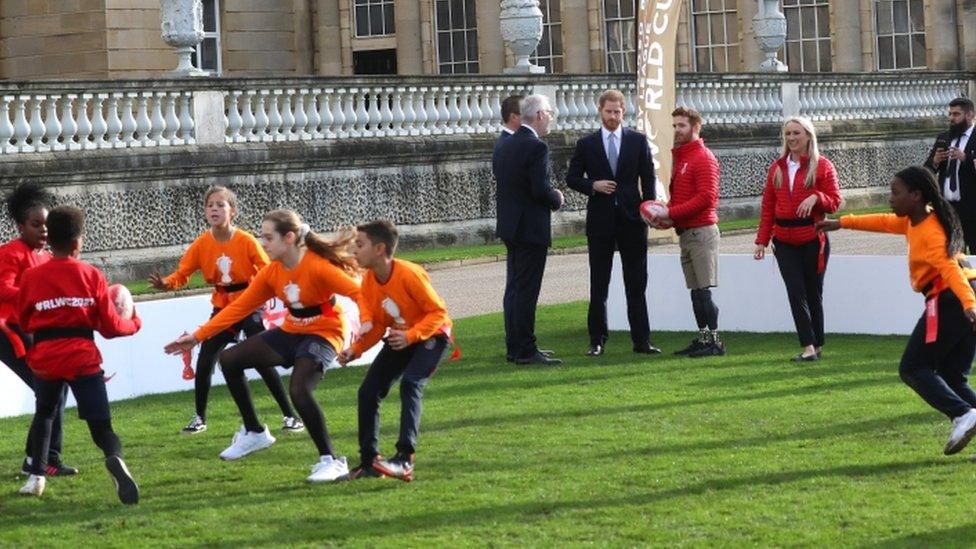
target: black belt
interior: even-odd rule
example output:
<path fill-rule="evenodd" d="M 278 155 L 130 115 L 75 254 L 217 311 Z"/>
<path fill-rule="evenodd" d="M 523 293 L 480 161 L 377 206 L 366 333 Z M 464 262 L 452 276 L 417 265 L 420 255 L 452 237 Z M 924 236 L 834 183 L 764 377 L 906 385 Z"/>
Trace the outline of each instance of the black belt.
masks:
<path fill-rule="evenodd" d="M 234 284 L 226 285 L 214 285 L 217 292 L 227 293 L 231 293 L 241 291 L 245 289 L 249 286 L 249 282 L 243 282 Z"/>
<path fill-rule="evenodd" d="M 791 219 L 779 218 L 775 218 L 775 224 L 784 227 L 797 227 L 810 226 L 815 224 L 814 218 L 797 218 Z"/>
<path fill-rule="evenodd" d="M 323 306 L 319 305 L 312 306 L 303 308 L 298 308 L 288 307 L 290 313 L 293 317 L 298 318 L 309 318 L 323 314 L 322 313 L 322 307 Z"/>
<path fill-rule="evenodd" d="M 71 338 L 82 338 L 94 340 L 94 333 L 91 328 L 79 327 L 63 327 L 61 328 L 43 328 L 39 329 L 33 333 L 33 340 L 35 344 L 44 341 L 49 340 Z"/>

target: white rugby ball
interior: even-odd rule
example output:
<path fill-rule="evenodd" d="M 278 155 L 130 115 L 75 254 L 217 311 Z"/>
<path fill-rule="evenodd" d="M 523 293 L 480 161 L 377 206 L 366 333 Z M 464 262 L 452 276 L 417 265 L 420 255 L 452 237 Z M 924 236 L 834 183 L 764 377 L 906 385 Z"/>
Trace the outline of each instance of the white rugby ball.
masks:
<path fill-rule="evenodd" d="M 134 311 L 134 303 L 131 293 L 127 287 L 120 284 L 112 284 L 108 289 L 109 297 L 115 306 L 116 310 L 120 317 L 128 319 L 132 318 Z"/>

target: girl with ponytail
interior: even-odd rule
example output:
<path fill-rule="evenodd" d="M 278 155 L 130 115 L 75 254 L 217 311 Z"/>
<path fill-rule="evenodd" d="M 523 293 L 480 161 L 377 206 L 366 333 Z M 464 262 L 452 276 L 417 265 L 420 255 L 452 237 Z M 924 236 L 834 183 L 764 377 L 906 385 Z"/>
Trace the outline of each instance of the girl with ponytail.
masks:
<path fill-rule="evenodd" d="M 908 243 L 908 260 L 912 288 L 926 296 L 926 308 L 910 337 L 900 363 L 899 372 L 902 380 L 931 406 L 947 416 L 952 423 L 944 454 L 949 455 L 962 451 L 976 432 L 976 395 L 967 380 L 976 351 L 976 295 L 972 286 L 976 274 L 962 253 L 964 242 L 959 220 L 951 206 L 941 197 L 933 173 L 922 167 L 909 167 L 897 173 L 890 183 L 891 193 L 889 200 L 893 214 L 845 215 L 838 220 L 823 220 L 816 225 L 822 232 L 844 228 L 906 235 Z"/>
<path fill-rule="evenodd" d="M 287 305 L 289 312 L 282 326 L 265 331 L 222 352 L 219 359 L 228 387 L 241 413 L 244 425 L 234 436 L 231 445 L 220 454 L 221 459 L 235 460 L 272 445 L 276 440 L 259 420 L 252 401 L 245 375 L 247 368 L 293 367 L 289 388 L 291 399 L 317 449 L 319 458 L 312 467 L 308 482 L 332 482 L 348 473 L 346 458 L 337 455 L 328 432 L 322 410 L 314 398 L 314 390 L 326 370 L 336 365 L 337 352 L 342 349 L 344 337 L 344 319 L 335 299 L 335 295 L 344 295 L 357 302 L 360 293 L 359 282 L 352 276 L 355 272 L 355 259 L 345 250 L 354 237 L 346 236 L 331 241 L 311 231 L 294 211 L 276 210 L 265 215 L 261 227 L 261 244 L 272 262 L 258 272 L 241 295 L 191 335 L 182 336 L 165 347 L 167 353 L 178 354 L 217 335 L 243 318 L 269 299 L 277 298 Z"/>
<path fill-rule="evenodd" d="M 47 232 L 46 223 L 48 211 L 53 205 L 53 197 L 45 188 L 31 184 L 24 184 L 15 188 L 6 198 L 6 210 L 18 233 L 18 237 L 0 246 L 0 333 L 0 359 L 31 388 L 35 388 L 34 375 L 26 363 L 26 350 L 32 340 L 20 329 L 16 307 L 23 274 L 28 269 L 48 262 L 52 257 L 47 248 Z M 75 468 L 64 465 L 61 460 L 63 410 L 67 394 L 67 385 L 62 392 L 52 426 L 50 448 L 45 472 L 47 476 L 72 475 L 78 473 Z M 22 474 L 29 475 L 30 458 L 26 457 L 22 467 Z M 30 457 L 32 436 L 28 435 L 26 455 Z"/>

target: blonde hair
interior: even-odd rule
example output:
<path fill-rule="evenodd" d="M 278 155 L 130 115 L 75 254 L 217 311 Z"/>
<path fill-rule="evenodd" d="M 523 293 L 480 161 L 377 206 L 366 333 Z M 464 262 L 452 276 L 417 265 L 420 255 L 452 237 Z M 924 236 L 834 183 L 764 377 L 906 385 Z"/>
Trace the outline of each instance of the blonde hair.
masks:
<path fill-rule="evenodd" d="M 793 116 L 788 118 L 784 121 L 782 129 L 783 143 L 781 157 L 789 155 L 790 151 L 786 139 L 786 126 L 791 123 L 795 123 L 801 126 L 808 135 L 810 139 L 806 153 L 809 159 L 809 163 L 804 183 L 805 188 L 812 188 L 815 184 L 820 158 L 817 136 L 813 123 L 808 117 Z M 783 178 L 783 168 L 778 168 L 774 176 L 774 186 L 779 189 L 782 186 Z"/>
<path fill-rule="evenodd" d="M 309 226 L 303 223 L 298 214 L 292 210 L 280 209 L 265 213 L 263 220 L 272 223 L 276 232 L 283 236 L 290 232 L 296 235 L 296 244 L 300 246 L 304 245 L 310 251 L 334 264 L 348 273 L 352 274 L 357 272 L 357 265 L 353 256 L 348 250 L 355 237 L 354 231 L 343 231 L 335 240 L 330 240 L 310 230 Z"/>

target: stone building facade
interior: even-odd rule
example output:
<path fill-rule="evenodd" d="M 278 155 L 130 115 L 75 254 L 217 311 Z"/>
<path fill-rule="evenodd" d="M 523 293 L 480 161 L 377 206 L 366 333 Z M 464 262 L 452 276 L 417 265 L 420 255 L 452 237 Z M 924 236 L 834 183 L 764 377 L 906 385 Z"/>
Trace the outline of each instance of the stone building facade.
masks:
<path fill-rule="evenodd" d="M 499 0 L 204 0 L 207 37 L 197 53 L 197 64 L 222 76 L 397 74 L 408 75 L 456 73 L 498 74 L 515 60 L 501 40 Z M 780 5 L 788 20 L 788 42 L 780 56 L 794 72 L 864 72 L 912 69 L 976 71 L 976 2 L 955 0 L 781 0 Z M 0 5 L 0 78 L 14 80 L 77 78 L 110 79 L 157 77 L 175 66 L 175 53 L 160 40 L 159 0 L 1 0 Z M 535 61 L 555 73 L 632 72 L 634 66 L 635 0 L 541 0 L 545 26 Z M 752 35 L 752 19 L 760 4 L 755 0 L 685 0 L 679 31 L 678 69 L 684 72 L 754 72 L 763 57 Z"/>

